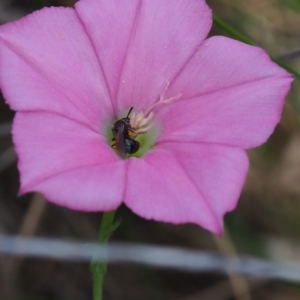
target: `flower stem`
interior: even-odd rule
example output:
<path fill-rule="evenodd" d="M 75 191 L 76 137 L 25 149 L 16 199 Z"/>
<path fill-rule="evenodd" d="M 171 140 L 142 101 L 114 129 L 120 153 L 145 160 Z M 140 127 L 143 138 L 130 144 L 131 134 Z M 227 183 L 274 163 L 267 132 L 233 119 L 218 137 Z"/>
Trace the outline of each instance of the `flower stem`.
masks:
<path fill-rule="evenodd" d="M 107 262 L 100 262 L 96 259 L 93 259 L 90 266 L 91 270 L 93 274 L 93 300 L 102 300 L 103 294 L 103 287 L 104 277 L 107 270 Z M 108 212 L 104 212 L 102 220 L 100 230 L 98 238 L 98 243 L 101 245 L 106 244 L 109 238 L 114 231 L 119 226 L 120 222 L 114 223 L 115 210 Z"/>

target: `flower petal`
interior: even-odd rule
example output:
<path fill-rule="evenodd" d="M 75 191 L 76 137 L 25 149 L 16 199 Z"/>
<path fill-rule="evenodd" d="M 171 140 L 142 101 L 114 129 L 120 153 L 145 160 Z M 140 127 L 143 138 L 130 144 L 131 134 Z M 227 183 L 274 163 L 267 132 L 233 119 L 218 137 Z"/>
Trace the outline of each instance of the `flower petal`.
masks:
<path fill-rule="evenodd" d="M 41 110 L 54 112 L 88 124 L 94 128 L 98 127 L 101 121 L 112 115 L 112 108 L 105 81 L 92 45 L 74 10 L 70 8 L 45 8 L 15 22 L 0 27 L 0 39 L 1 47 L 0 56 L 1 70 L 0 79 L 2 92 L 13 110 Z"/>
<path fill-rule="evenodd" d="M 36 191 L 41 193 L 51 202 L 61 206 L 76 210 L 92 212 L 114 210 L 122 203 L 125 179 L 125 169 L 126 163 L 122 161 L 115 162 L 102 165 L 89 166 L 79 169 L 67 171 L 45 179 L 37 183 L 27 191 Z"/>
<path fill-rule="evenodd" d="M 115 101 L 119 84 L 126 53 L 132 30 L 133 25 L 137 11 L 139 0 L 127 0 L 123 1 L 105 0 L 80 0 L 75 5 L 75 9 L 80 19 L 84 25 L 96 51 L 100 63 L 103 69 L 111 97 Z"/>
<path fill-rule="evenodd" d="M 129 163 L 127 185 L 124 203 L 137 214 L 145 218 L 174 223 L 196 223 L 209 230 L 221 234 L 223 229 L 223 217 L 224 213 L 233 209 L 236 205 L 248 168 L 248 160 L 244 151 L 237 148 L 216 145 L 189 143 L 162 143 L 152 152 L 143 158 L 138 159 L 132 158 Z"/>
<path fill-rule="evenodd" d="M 18 164 L 21 175 L 21 193 L 32 191 L 39 191 L 46 195 L 50 201 L 75 209 L 88 210 L 103 210 L 114 208 L 121 203 L 124 188 L 125 176 L 125 162 L 119 160 L 118 156 L 112 151 L 104 137 L 86 126 L 52 113 L 17 112 L 13 126 L 13 138 L 19 158 Z"/>
<path fill-rule="evenodd" d="M 204 39 L 210 30 L 212 21 L 211 12 L 204 0 L 153 0 L 149 1 L 127 0 L 122 1 L 110 0 L 80 0 L 75 7 L 90 36 L 91 36 L 104 70 L 113 99 L 117 97 L 117 107 L 119 111 L 126 110 L 132 106 L 138 111 L 146 108 L 154 102 L 165 87 L 168 81 L 172 80 Z"/>
<path fill-rule="evenodd" d="M 182 92 L 182 98 L 173 104 L 158 111 L 156 117 L 161 121 L 161 135 L 159 141 L 185 141 L 218 143 L 246 148 L 255 147 L 265 142 L 274 129 L 275 125 L 279 122 L 284 99 L 289 89 L 292 78 L 287 72 L 273 63 L 262 49 L 244 44 L 227 38 L 215 37 L 207 40 L 174 81 L 167 92 L 166 98 Z"/>

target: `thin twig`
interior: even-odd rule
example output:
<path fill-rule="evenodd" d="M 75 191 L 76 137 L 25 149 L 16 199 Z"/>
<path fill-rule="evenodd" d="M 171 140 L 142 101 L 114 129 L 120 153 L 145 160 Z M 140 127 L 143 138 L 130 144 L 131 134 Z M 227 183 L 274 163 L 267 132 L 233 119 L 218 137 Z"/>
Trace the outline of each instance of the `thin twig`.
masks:
<path fill-rule="evenodd" d="M 296 50 L 291 51 L 287 53 L 283 54 L 278 57 L 279 60 L 286 62 L 292 61 L 296 59 L 300 58 L 300 49 L 296 49 Z"/>
<path fill-rule="evenodd" d="M 241 300 L 251 300 L 250 292 L 248 286 L 247 281 L 241 276 L 236 274 L 232 274 L 229 269 L 228 272 L 228 276 L 236 299 Z M 218 247 L 220 252 L 224 255 L 228 255 L 238 257 L 238 256 L 233 243 L 231 241 L 228 235 L 225 233 L 222 238 L 216 237 L 218 236 L 213 235 L 213 238 Z"/>
<path fill-rule="evenodd" d="M 32 200 L 22 223 L 20 227 L 19 234 L 20 237 L 27 237 L 33 235 L 41 219 L 46 207 L 46 202 L 41 194 L 34 194 Z M 17 257 L 11 257 L 7 259 L 4 266 L 5 270 L 4 287 L 2 291 L 4 295 L 8 295 L 11 297 L 13 292 L 17 297 L 17 277 L 18 271 L 23 261 L 24 257 L 22 255 Z"/>
<path fill-rule="evenodd" d="M 198 299 L 205 300 L 228 300 L 233 298 L 233 292 L 231 284 L 228 280 L 223 280 L 216 284 L 194 294 L 189 296 L 181 300 L 200 300 Z M 265 281 L 261 280 L 257 281 L 258 280 L 252 280 L 248 282 L 248 287 L 252 290 L 257 288 L 260 287 L 265 284 Z M 239 298 L 243 294 L 238 294 Z"/>
<path fill-rule="evenodd" d="M 17 158 L 13 147 L 11 147 L 9 148 L 0 154 L 0 173 L 2 172 L 16 162 Z"/>
<path fill-rule="evenodd" d="M 0 137 L 6 136 L 10 135 L 11 132 L 12 124 L 11 122 L 6 122 L 8 123 L 4 123 L 0 125 Z"/>

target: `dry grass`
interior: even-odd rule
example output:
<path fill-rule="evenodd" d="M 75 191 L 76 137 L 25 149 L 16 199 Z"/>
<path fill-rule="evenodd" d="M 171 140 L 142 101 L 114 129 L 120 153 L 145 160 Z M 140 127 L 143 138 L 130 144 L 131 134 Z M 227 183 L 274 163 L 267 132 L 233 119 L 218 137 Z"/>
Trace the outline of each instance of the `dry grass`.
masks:
<path fill-rule="evenodd" d="M 286 252 L 296 255 L 292 258 L 299 259 L 295 245 L 299 245 L 300 217 L 300 130 L 299 124 L 300 102 L 300 88 L 299 81 L 295 81 L 292 91 L 287 100 L 282 121 L 266 145 L 250 151 L 251 169 L 237 210 L 226 217 L 227 232 L 231 239 L 226 241 L 235 252 L 262 256 L 272 259 L 283 259 Z M 250 282 L 244 277 L 237 286 L 229 284 L 229 277 L 215 274 L 192 274 L 159 270 L 135 266 L 124 265 L 110 267 L 105 284 L 105 299 L 118 300 L 132 300 L 169 299 L 176 300 L 209 299 L 207 295 L 215 300 L 252 299 L 276 300 L 281 299 L 300 299 L 300 287 L 282 282 Z M 0 233 L 19 234 L 24 232 L 25 224 L 28 229 L 27 234 L 65 238 L 96 240 L 97 233 L 101 214 L 87 214 L 74 212 L 49 204 L 44 211 L 31 194 L 18 198 L 18 174 L 13 156 L 1 159 L 13 144 L 8 136 L 0 135 L 0 154 Z M 91 277 L 87 264 L 65 263 L 39 259 L 21 259 L 2 257 L 0 259 L 0 299 L 6 300 L 68 300 L 80 300 L 91 299 Z M 219 17 L 266 49 L 271 54 L 278 57 L 300 48 L 299 30 L 300 26 L 300 0 L 255 0 L 251 1 L 237 0 L 206 0 Z M 202 229 L 192 225 L 176 226 L 143 220 L 134 215 L 123 206 L 119 213 L 123 219 L 123 223 L 114 236 L 115 240 L 180 246 L 199 249 L 224 251 L 220 242 L 216 243 L 213 237 Z M 0 22 L 4 22 L 43 4 L 72 5 L 73 0 L 42 1 L 7 0 L 7 6 L 0 11 Z M 0 126 L 12 120 L 13 114 L 3 102 L 0 105 Z M 288 61 L 289 65 L 300 72 L 300 55 Z M 214 26 L 212 34 L 225 34 L 222 30 Z M 238 292 L 242 283 L 243 293 Z M 34 212 L 34 218 L 27 217 Z"/>

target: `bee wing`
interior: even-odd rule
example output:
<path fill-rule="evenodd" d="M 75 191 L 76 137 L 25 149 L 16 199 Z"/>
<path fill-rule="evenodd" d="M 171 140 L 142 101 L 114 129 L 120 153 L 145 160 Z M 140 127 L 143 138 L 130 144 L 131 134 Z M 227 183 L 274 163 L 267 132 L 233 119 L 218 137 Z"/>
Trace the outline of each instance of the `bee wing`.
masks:
<path fill-rule="evenodd" d="M 122 157 L 126 157 L 126 145 L 125 141 L 127 137 L 127 131 L 126 124 L 120 122 L 117 127 L 117 130 L 113 130 L 114 142 L 115 145 L 117 150 Z"/>

